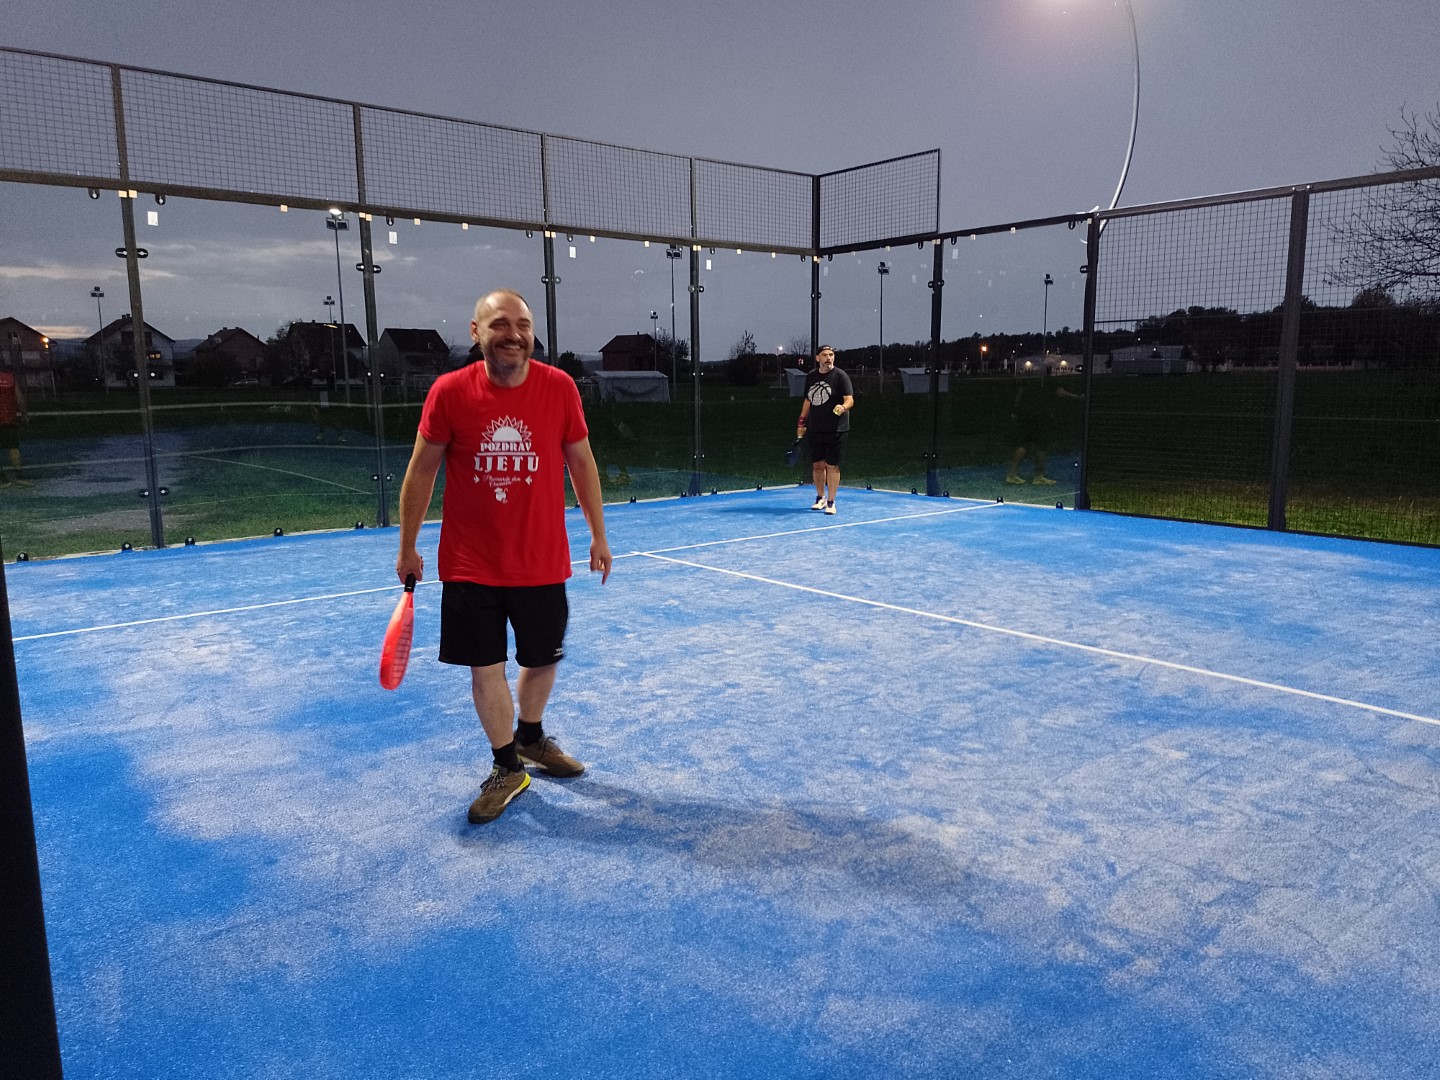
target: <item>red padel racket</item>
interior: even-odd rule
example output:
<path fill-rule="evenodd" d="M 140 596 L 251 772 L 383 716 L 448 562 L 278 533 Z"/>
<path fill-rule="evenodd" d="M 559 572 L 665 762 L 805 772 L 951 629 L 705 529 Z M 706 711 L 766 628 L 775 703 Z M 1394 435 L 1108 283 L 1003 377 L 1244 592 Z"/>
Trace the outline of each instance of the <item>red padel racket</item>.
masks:
<path fill-rule="evenodd" d="M 397 603 L 386 630 L 380 659 L 379 680 L 382 687 L 387 690 L 394 690 L 399 686 L 405 674 L 412 645 L 414 617 L 414 590 L 416 582 L 414 575 L 407 575 L 403 595 Z"/>

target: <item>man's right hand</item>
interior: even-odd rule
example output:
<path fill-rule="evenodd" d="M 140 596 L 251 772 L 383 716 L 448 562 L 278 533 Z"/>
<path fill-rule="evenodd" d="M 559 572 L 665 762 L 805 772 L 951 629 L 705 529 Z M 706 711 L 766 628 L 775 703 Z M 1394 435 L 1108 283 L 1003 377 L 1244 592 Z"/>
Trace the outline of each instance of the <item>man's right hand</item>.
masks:
<path fill-rule="evenodd" d="M 416 550 L 407 552 L 401 552 L 397 558 L 396 571 L 401 582 L 405 582 L 412 574 L 417 582 L 424 580 L 423 575 L 424 560 Z"/>

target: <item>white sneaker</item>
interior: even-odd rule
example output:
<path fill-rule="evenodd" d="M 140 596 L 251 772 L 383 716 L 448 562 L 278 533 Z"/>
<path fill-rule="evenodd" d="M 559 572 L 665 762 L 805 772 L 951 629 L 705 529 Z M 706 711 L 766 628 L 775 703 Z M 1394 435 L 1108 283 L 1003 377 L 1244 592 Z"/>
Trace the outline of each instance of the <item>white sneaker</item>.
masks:
<path fill-rule="evenodd" d="M 836 515 L 836 510 L 833 502 L 825 503 L 824 509 L 824 513 L 828 515 Z"/>
<path fill-rule="evenodd" d="M 826 502 L 823 496 L 819 496 L 811 507 L 812 510 L 824 510 L 826 506 Z"/>

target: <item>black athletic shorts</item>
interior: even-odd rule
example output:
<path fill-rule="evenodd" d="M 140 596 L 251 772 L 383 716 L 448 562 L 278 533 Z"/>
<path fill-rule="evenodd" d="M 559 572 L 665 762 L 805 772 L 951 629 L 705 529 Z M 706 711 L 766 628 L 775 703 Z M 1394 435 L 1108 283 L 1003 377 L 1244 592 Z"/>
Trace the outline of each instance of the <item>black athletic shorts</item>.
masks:
<path fill-rule="evenodd" d="M 513 628 L 516 646 L 515 659 L 520 667 L 532 668 L 545 667 L 563 659 L 563 641 L 568 619 L 568 604 L 564 583 L 532 587 L 497 587 L 468 582 L 444 582 L 442 592 L 440 662 L 473 667 L 489 666 L 507 661 L 507 623 Z"/>
<path fill-rule="evenodd" d="M 841 464 L 849 431 L 839 432 L 811 433 L 809 437 L 812 463 L 825 463 L 838 469 Z"/>

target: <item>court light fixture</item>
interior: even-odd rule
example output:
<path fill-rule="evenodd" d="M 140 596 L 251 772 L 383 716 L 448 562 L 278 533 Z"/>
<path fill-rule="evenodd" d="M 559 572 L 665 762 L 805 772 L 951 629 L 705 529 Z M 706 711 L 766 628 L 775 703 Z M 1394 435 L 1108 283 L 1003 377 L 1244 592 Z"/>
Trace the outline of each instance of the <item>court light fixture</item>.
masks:
<path fill-rule="evenodd" d="M 394 226 L 395 222 L 395 219 L 393 215 L 386 215 L 386 222 L 387 226 Z"/>
<path fill-rule="evenodd" d="M 89 197 L 93 200 L 98 200 L 100 197 L 100 193 L 98 189 L 89 187 L 88 192 Z"/>
<path fill-rule="evenodd" d="M 154 199 L 156 204 L 162 206 L 166 204 L 166 196 L 161 193 L 154 193 Z"/>
<path fill-rule="evenodd" d="M 288 204 L 281 203 L 279 206 L 279 211 L 284 213 L 288 212 Z"/>

